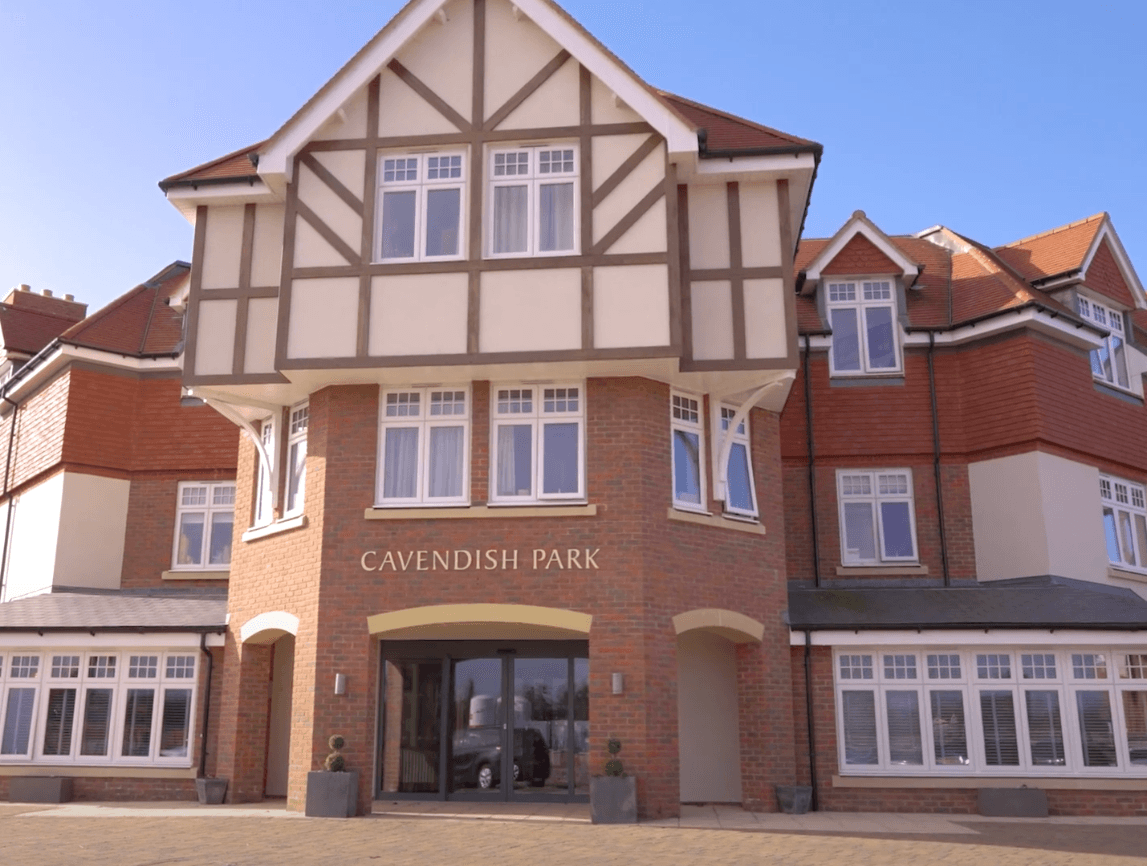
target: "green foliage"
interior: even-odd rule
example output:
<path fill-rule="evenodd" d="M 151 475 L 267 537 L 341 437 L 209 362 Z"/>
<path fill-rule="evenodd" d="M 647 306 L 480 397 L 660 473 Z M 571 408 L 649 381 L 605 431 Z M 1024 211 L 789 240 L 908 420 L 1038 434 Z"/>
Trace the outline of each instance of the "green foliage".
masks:
<path fill-rule="evenodd" d="M 328 739 L 328 744 L 333 752 L 327 756 L 324 762 L 324 768 L 330 772 L 346 772 L 347 768 L 345 757 L 339 752 L 345 744 L 344 738 L 339 735 L 333 735 Z"/>
<path fill-rule="evenodd" d="M 615 756 L 621 751 L 622 745 L 619 739 L 612 738 L 607 741 L 607 750 L 612 757 L 606 761 L 604 769 L 607 776 L 620 777 L 625 775 L 622 761 Z"/>

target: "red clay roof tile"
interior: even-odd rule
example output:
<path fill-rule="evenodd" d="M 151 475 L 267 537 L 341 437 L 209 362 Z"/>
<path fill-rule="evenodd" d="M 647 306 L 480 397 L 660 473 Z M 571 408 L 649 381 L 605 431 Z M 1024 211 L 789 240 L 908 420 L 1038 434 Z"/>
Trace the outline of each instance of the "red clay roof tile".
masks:
<path fill-rule="evenodd" d="M 258 150 L 266 142 L 260 142 L 254 145 L 242 148 L 226 155 L 166 178 L 159 183 L 160 188 L 165 191 L 172 186 L 190 186 L 202 181 L 237 180 L 258 176 L 252 157 L 257 155 Z"/>
<path fill-rule="evenodd" d="M 664 91 L 656 91 L 660 98 L 696 128 L 706 130 L 706 151 L 754 151 L 775 149 L 789 151 L 795 148 L 820 153 L 822 146 L 810 140 L 791 135 L 720 110 L 712 108 Z"/>
<path fill-rule="evenodd" d="M 0 338 L 4 349 L 33 356 L 75 323 L 74 319 L 58 317 L 6 304 L 0 304 Z"/>
<path fill-rule="evenodd" d="M 1028 280 L 1037 280 L 1079 270 L 1107 214 L 1099 213 L 1088 218 L 995 248 L 995 252 Z"/>

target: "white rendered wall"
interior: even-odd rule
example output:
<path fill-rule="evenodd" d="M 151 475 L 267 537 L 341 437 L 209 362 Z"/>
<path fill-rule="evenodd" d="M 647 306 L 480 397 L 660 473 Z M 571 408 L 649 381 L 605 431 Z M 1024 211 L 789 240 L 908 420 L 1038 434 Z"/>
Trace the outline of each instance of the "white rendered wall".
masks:
<path fill-rule="evenodd" d="M 55 586 L 79 586 L 91 588 L 114 589 L 120 586 L 125 546 L 130 480 L 66 472 L 63 476 L 63 494 L 59 522 L 58 542 L 53 581 Z"/>
<path fill-rule="evenodd" d="M 692 631 L 678 636 L 677 651 L 678 681 L 678 735 L 680 762 L 680 802 L 737 803 L 742 801 L 741 768 L 736 677 L 735 646 L 725 638 L 702 631 Z"/>
<path fill-rule="evenodd" d="M 59 473 L 40 484 L 23 492 L 15 501 L 15 513 L 3 592 L 3 601 L 49 591 L 52 585 L 60 525 L 60 516 L 64 487 L 64 473 Z"/>

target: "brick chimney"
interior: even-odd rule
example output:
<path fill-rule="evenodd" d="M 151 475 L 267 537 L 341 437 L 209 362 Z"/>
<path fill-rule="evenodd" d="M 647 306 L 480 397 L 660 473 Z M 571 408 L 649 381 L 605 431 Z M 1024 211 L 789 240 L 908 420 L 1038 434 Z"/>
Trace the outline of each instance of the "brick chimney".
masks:
<path fill-rule="evenodd" d="M 71 322 L 81 321 L 86 315 L 87 305 L 75 301 L 73 295 L 68 294 L 61 298 L 54 297 L 50 290 L 44 290 L 39 294 L 33 292 L 28 284 L 20 284 L 11 290 L 3 302 L 7 306 L 53 316 Z"/>

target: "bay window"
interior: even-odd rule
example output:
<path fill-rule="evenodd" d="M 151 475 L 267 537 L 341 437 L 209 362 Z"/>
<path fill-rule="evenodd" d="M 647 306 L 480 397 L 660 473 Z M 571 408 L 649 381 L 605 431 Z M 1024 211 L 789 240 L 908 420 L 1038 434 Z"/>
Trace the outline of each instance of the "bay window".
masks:
<path fill-rule="evenodd" d="M 1091 350 L 1090 359 L 1093 376 L 1100 381 L 1126 389 L 1129 387 L 1125 346 L 1125 333 L 1123 313 L 1111 307 L 1081 296 L 1078 300 L 1078 309 L 1081 316 L 1108 330 L 1108 335 L 1103 338 L 1103 345 L 1098 349 Z"/>
<path fill-rule="evenodd" d="M 704 437 L 702 398 L 673 392 L 670 404 L 671 446 L 671 464 L 673 484 L 673 504 L 675 508 L 704 512 L 707 508 L 703 459 Z"/>
<path fill-rule="evenodd" d="M 584 499 L 585 411 L 583 384 L 497 387 L 492 388 L 492 453 L 494 457 L 489 501 L 501 503 Z"/>
<path fill-rule="evenodd" d="M 457 259 L 461 257 L 462 214 L 465 183 L 465 161 L 463 153 L 424 153 L 401 155 L 380 156 L 377 216 L 376 259 L 385 262 Z"/>
<path fill-rule="evenodd" d="M 578 209 L 578 151 L 575 145 L 546 145 L 542 146 L 491 150 L 489 154 L 488 251 L 491 256 L 550 255 L 575 252 L 579 246 Z"/>
<path fill-rule="evenodd" d="M 1147 562 L 1143 561 L 1147 553 L 1147 503 L 1144 486 L 1109 476 L 1100 476 L 1100 494 L 1106 545 L 1109 562 L 1120 568 L 1147 572 Z"/>
<path fill-rule="evenodd" d="M 187 570 L 217 571 L 229 569 L 231 559 L 235 494 L 235 481 L 220 482 L 181 482 L 178 486 L 177 520 L 173 556 L 173 570 Z"/>
<path fill-rule="evenodd" d="M 897 372 L 901 370 L 900 352 L 897 338 L 898 326 L 894 283 L 887 279 L 857 279 L 857 280 L 827 282 L 826 311 L 832 333 L 832 346 L 830 354 L 830 370 L 833 375 L 855 375 Z"/>
<path fill-rule="evenodd" d="M 383 392 L 382 398 L 378 489 L 375 497 L 380 505 L 464 504 L 468 501 L 469 409 L 469 394 L 466 388 L 426 388 Z"/>
<path fill-rule="evenodd" d="M 908 469 L 869 471 L 839 470 L 837 479 L 842 557 L 844 565 L 870 565 L 911 563 L 917 560 L 912 472 Z"/>

